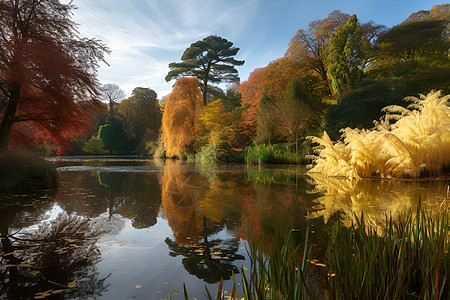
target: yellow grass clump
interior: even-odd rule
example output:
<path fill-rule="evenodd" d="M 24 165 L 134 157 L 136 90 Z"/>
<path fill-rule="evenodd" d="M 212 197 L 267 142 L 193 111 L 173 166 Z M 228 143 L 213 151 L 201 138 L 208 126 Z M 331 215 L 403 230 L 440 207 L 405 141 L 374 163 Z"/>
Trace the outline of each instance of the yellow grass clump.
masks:
<path fill-rule="evenodd" d="M 449 105 L 450 95 L 441 97 L 441 93 L 433 91 L 425 96 L 420 94 L 420 98 L 408 97 L 404 100 L 412 102 L 407 108 L 392 105 L 384 108 L 385 115 L 379 121 L 375 121 L 375 126 L 372 130 L 346 128 L 341 130 L 342 134 L 341 140 L 333 143 L 325 131 L 322 138 L 314 137 L 308 137 L 314 142 L 320 145 L 315 150 L 316 155 L 312 156 L 313 164 L 308 172 L 313 173 L 322 173 L 326 176 L 343 177 L 355 179 L 374 177 L 387 178 L 416 178 L 424 176 L 438 176 L 443 175 L 450 165 L 450 110 Z"/>

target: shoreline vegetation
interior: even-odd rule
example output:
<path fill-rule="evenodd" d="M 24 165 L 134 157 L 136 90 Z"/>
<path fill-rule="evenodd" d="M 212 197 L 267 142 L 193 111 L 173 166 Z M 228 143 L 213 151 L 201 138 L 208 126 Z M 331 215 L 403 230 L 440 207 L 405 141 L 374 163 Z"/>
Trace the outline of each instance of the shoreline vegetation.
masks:
<path fill-rule="evenodd" d="M 386 216 L 385 226 L 381 229 L 365 221 L 364 214 L 359 217 L 355 216 L 355 222 L 348 228 L 343 227 L 340 223 L 336 223 L 329 248 L 323 262 L 319 262 L 311 253 L 308 227 L 301 239 L 301 244 L 295 243 L 292 232 L 273 244 L 269 252 L 258 243 L 250 239 L 248 251 L 251 263 L 250 270 L 241 267 L 241 281 L 236 283 L 234 275 L 230 292 L 226 292 L 221 281 L 215 299 L 291 299 L 393 299 L 414 298 L 423 299 L 445 299 L 449 292 L 447 283 L 449 272 L 449 228 L 448 207 L 436 218 L 432 218 L 419 206 L 415 213 L 410 212 L 396 219 Z M 184 286 L 184 297 L 188 300 L 188 291 Z M 208 299 L 214 299 L 205 286 Z"/>
<path fill-rule="evenodd" d="M 7 150 L 0 150 L 0 193 L 11 193 L 29 191 L 35 189 L 48 189 L 56 187 L 59 181 L 59 176 L 54 165 L 50 162 L 39 156 L 35 153 L 21 149 L 15 148 Z"/>
<path fill-rule="evenodd" d="M 309 173 L 321 173 L 331 177 L 345 177 L 349 179 L 374 178 L 414 178 L 444 176 L 450 172 L 450 120 L 449 105 L 450 95 L 442 96 L 440 91 L 433 91 L 426 95 L 420 95 L 420 98 L 412 97 L 405 98 L 405 101 L 412 103 L 406 108 L 394 105 L 383 108 L 385 114 L 379 121 L 374 121 L 375 127 L 371 129 L 356 129 L 346 128 L 341 131 L 342 135 L 340 140 L 333 142 L 325 131 L 322 138 L 314 137 L 309 137 L 312 141 L 319 145 L 315 150 L 316 155 L 309 156 L 313 161 Z"/>

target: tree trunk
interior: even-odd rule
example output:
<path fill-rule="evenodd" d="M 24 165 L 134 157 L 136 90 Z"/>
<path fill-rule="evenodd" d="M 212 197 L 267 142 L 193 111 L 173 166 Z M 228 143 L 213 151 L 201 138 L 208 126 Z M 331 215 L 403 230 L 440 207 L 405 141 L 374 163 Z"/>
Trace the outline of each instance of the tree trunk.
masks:
<path fill-rule="evenodd" d="M 6 110 L 3 116 L 2 121 L 0 125 L 0 149 L 8 149 L 10 137 L 12 126 L 16 112 L 20 96 L 20 87 L 17 86 L 13 88 L 10 94 Z"/>
<path fill-rule="evenodd" d="M 207 104 L 207 86 L 208 80 L 209 79 L 205 78 L 203 86 L 203 103 L 205 107 Z"/>

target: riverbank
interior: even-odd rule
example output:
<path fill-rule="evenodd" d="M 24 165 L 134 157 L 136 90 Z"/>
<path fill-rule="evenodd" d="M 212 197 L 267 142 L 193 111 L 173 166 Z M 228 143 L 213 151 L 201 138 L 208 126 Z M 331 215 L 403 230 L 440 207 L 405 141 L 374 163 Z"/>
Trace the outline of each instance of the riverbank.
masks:
<path fill-rule="evenodd" d="M 0 151 L 0 192 L 5 193 L 13 193 L 27 191 L 34 189 L 46 189 L 54 187 L 58 184 L 59 177 L 55 166 L 50 162 L 40 157 L 35 153 L 20 149 L 12 148 L 14 149 L 4 150 Z"/>

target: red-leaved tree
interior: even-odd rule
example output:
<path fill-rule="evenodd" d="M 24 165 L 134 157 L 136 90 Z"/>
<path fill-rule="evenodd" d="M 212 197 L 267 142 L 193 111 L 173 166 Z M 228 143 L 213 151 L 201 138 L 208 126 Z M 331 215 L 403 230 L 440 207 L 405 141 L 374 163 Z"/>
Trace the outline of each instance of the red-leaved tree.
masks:
<path fill-rule="evenodd" d="M 99 61 L 104 61 L 104 53 L 109 50 L 97 40 L 78 37 L 77 25 L 71 18 L 75 6 L 71 4 L 63 4 L 55 0 L 1 0 L 0 6 L 0 149 L 7 149 L 9 144 L 26 144 L 42 141 L 58 144 L 60 153 L 70 148 L 70 141 L 76 136 L 84 133 L 91 126 L 90 122 L 95 111 L 101 107 L 99 102 L 93 99 L 98 95 L 99 85 L 96 75 Z"/>

